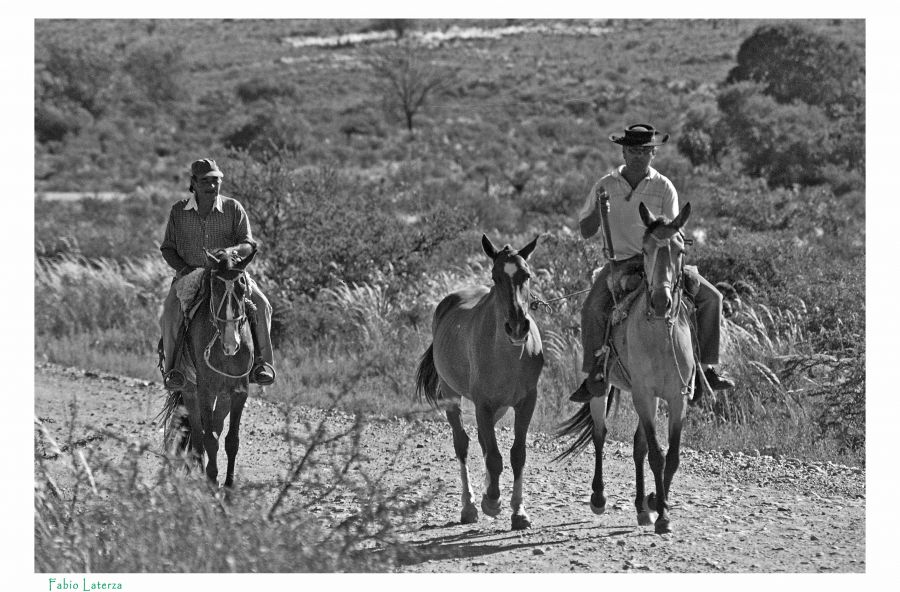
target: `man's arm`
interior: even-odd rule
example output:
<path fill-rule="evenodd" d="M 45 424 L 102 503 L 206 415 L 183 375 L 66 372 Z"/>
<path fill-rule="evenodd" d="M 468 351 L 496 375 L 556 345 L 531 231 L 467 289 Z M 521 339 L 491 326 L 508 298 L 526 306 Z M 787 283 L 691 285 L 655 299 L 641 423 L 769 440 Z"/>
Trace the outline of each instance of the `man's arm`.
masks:
<path fill-rule="evenodd" d="M 599 231 L 601 220 L 599 206 L 599 197 L 596 191 L 600 188 L 599 181 L 591 190 L 582 208 L 579 213 L 579 226 L 582 237 L 586 239 L 595 235 Z"/>
<path fill-rule="evenodd" d="M 169 266 L 179 274 L 189 266 L 177 252 L 175 234 L 175 229 L 173 219 L 170 213 L 163 241 L 160 246 L 160 250 L 164 259 Z"/>
<path fill-rule="evenodd" d="M 237 262 L 249 256 L 256 248 L 256 243 L 242 242 L 231 247 L 217 249 L 214 254 L 221 257 L 221 256 L 226 254 L 231 258 L 233 262 Z"/>

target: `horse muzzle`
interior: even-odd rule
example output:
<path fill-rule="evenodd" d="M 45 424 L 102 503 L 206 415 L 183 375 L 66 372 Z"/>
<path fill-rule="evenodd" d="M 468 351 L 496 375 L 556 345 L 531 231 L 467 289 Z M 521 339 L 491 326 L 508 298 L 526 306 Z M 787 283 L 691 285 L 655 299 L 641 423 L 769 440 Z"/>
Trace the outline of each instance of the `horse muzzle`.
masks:
<path fill-rule="evenodd" d="M 504 328 L 510 343 L 515 346 L 521 346 L 526 343 L 530 332 L 530 320 L 526 317 L 520 321 L 516 322 L 511 325 L 509 321 L 505 323 Z"/>
<path fill-rule="evenodd" d="M 650 295 L 649 302 L 649 315 L 659 319 L 666 318 L 671 314 L 673 303 L 673 299 L 671 289 L 667 286 L 663 286 L 653 290 Z"/>

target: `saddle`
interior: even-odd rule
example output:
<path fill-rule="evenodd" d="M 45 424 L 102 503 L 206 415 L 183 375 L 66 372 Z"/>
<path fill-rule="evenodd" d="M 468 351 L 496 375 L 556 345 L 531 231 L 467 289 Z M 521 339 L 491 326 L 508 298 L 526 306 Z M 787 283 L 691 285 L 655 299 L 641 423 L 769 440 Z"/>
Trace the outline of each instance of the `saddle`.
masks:
<path fill-rule="evenodd" d="M 599 380 L 592 373 L 587 382 L 595 381 L 589 391 L 596 391 L 590 394 L 604 396 L 610 387 L 610 372 L 616 372 L 617 377 L 630 386 L 631 381 L 629 370 L 618 354 L 616 345 L 617 329 L 627 318 L 644 288 L 644 274 L 641 261 L 627 262 L 612 270 L 606 282 L 613 297 L 613 306 L 605 332 L 604 344 L 599 355 L 595 367 Z M 701 374 L 694 299 L 700 286 L 696 266 L 686 265 L 683 272 L 682 284 L 684 296 L 682 300 L 689 322 L 695 366 Z M 578 398 L 574 394 L 571 400 L 582 403 L 586 393 L 582 393 Z M 712 393 L 705 380 L 701 380 L 705 389 Z M 618 338 L 624 343 L 624 335 Z"/>

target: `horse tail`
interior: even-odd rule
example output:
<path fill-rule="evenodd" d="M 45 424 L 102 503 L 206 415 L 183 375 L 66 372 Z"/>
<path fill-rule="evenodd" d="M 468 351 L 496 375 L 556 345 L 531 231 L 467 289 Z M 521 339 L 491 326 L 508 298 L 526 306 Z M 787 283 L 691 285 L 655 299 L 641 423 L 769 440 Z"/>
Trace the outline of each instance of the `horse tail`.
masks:
<path fill-rule="evenodd" d="M 161 423 L 163 427 L 163 446 L 164 452 L 172 452 L 173 443 L 178 443 L 177 449 L 184 451 L 189 444 L 190 424 L 188 415 L 183 408 L 184 403 L 182 391 L 174 391 L 169 393 L 161 410 L 154 419 L 157 424 Z"/>
<path fill-rule="evenodd" d="M 439 377 L 434 362 L 433 351 L 434 347 L 432 343 L 423 355 L 420 362 L 416 375 L 416 395 L 420 402 L 423 398 L 433 407 L 437 407 L 437 389 Z"/>
<path fill-rule="evenodd" d="M 575 442 L 564 451 L 551 460 L 555 461 L 563 460 L 585 448 L 592 439 L 592 434 L 594 427 L 594 423 L 591 412 L 590 402 L 587 402 L 568 420 L 561 425 L 555 435 L 559 438 L 575 434 L 576 436 Z"/>

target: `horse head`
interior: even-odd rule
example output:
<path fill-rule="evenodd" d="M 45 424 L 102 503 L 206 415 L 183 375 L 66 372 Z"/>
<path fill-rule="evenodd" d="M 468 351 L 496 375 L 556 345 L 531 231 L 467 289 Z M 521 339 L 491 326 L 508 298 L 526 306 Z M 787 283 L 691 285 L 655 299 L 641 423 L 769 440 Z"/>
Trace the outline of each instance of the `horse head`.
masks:
<path fill-rule="evenodd" d="M 682 278 L 683 258 L 685 243 L 681 229 L 690 217 L 691 209 L 690 202 L 685 205 L 673 221 L 663 216 L 654 216 L 642 202 L 639 206 L 639 213 L 646 228 L 642 245 L 644 272 L 648 288 L 650 312 L 657 318 L 669 318 L 673 313 L 674 299 Z"/>
<path fill-rule="evenodd" d="M 240 350 L 242 339 L 242 330 L 247 319 L 246 302 L 250 295 L 249 279 L 244 269 L 255 256 L 256 248 L 246 257 L 236 261 L 226 254 L 221 252 L 213 253 L 206 251 L 207 258 L 210 263 L 209 295 L 211 320 L 221 338 L 223 351 L 226 356 L 234 356 Z"/>
<path fill-rule="evenodd" d="M 482 245 L 485 252 L 493 261 L 492 278 L 499 297 L 497 301 L 502 308 L 502 313 L 505 319 L 504 328 L 507 336 L 512 344 L 520 346 L 525 344 L 531 329 L 531 321 L 527 312 L 530 292 L 529 283 L 531 272 L 527 263 L 527 259 L 536 246 L 538 237 L 516 252 L 508 244 L 498 251 L 485 234 L 482 236 Z"/>

